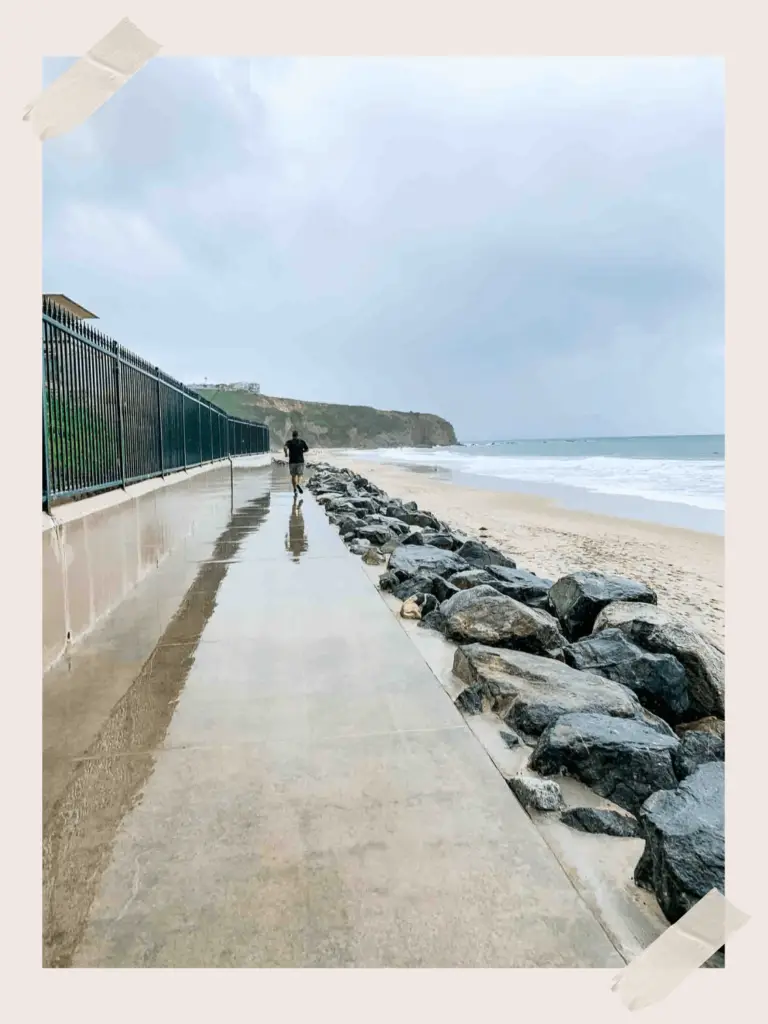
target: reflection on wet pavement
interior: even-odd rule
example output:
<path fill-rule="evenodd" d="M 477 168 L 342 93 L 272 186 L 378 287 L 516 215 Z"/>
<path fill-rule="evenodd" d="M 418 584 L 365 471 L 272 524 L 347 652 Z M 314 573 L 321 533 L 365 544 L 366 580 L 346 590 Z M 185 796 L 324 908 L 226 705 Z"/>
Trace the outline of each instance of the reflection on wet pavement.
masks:
<path fill-rule="evenodd" d="M 153 751 L 161 745 L 191 667 L 198 642 L 214 610 L 218 591 L 231 566 L 225 559 L 236 553 L 243 541 L 263 524 L 271 507 L 269 491 L 237 508 L 216 544 L 210 559 L 204 562 L 177 611 L 136 680 L 115 707 L 94 742 L 74 764 L 70 781 L 44 822 L 43 851 L 44 966 L 67 966 L 82 933 L 101 874 L 108 860 L 114 835 L 124 814 L 129 810 L 154 767 Z"/>
<path fill-rule="evenodd" d="M 294 498 L 289 521 L 288 532 L 286 538 L 286 550 L 292 554 L 294 562 L 298 562 L 302 553 L 307 552 L 308 544 L 305 532 L 304 518 L 302 511 L 303 501 L 298 501 Z"/>

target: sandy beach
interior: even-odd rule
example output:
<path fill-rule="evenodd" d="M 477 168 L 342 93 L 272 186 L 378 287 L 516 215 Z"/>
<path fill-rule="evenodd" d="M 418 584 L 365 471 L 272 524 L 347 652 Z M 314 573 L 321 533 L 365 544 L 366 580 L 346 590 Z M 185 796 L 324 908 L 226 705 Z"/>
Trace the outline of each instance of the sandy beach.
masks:
<path fill-rule="evenodd" d="M 519 566 L 553 579 L 581 568 L 622 575 L 643 581 L 657 590 L 659 605 L 687 618 L 722 647 L 724 640 L 724 543 L 723 536 L 562 508 L 549 499 L 506 491 L 495 492 L 458 485 L 400 468 L 342 455 L 332 451 L 313 450 L 311 459 L 358 471 L 394 497 L 414 501 L 458 530 L 483 538 L 515 558 Z"/>

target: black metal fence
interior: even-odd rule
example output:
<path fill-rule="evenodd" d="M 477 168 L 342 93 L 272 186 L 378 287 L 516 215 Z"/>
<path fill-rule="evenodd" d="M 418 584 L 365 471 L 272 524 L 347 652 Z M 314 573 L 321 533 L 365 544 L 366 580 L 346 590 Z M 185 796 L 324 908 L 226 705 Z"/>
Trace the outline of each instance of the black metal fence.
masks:
<path fill-rule="evenodd" d="M 78 498 L 226 458 L 269 451 L 269 430 L 264 424 L 231 417 L 217 406 L 44 298 L 43 308 L 43 508 L 60 501 Z"/>

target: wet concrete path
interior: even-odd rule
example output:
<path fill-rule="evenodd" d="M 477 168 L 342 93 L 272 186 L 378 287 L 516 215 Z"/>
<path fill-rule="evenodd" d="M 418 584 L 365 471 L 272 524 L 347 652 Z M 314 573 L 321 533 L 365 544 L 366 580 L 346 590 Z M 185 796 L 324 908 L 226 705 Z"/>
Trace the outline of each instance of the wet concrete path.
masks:
<path fill-rule="evenodd" d="M 147 663 L 82 756 L 67 758 L 68 776 L 44 822 L 45 963 L 58 966 L 611 967 L 624 963 L 414 646 L 310 496 L 296 507 L 282 471 L 255 471 L 239 492 L 234 512 Z"/>

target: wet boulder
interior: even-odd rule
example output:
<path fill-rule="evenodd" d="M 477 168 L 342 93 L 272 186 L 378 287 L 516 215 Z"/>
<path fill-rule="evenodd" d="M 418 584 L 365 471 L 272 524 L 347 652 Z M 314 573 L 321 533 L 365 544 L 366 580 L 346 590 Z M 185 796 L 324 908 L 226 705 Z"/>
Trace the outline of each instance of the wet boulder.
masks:
<path fill-rule="evenodd" d="M 553 584 L 551 580 L 541 578 L 530 572 L 520 569 L 497 565 L 486 566 L 486 571 L 494 581 L 493 585 L 497 586 L 501 592 L 532 607 L 547 608 L 549 591 Z"/>
<path fill-rule="evenodd" d="M 530 768 L 544 775 L 570 775 L 580 780 L 599 794 L 635 814 L 647 798 L 658 790 L 674 789 L 678 783 L 673 764 L 673 755 L 680 742 L 674 735 L 664 734 L 642 720 L 589 713 L 564 714 L 541 735 L 530 759 Z"/>
<path fill-rule="evenodd" d="M 441 577 L 435 577 L 432 591 L 437 599 L 441 604 L 460 592 L 459 589 L 452 582 Z"/>
<path fill-rule="evenodd" d="M 424 531 L 420 528 L 416 527 L 411 527 L 408 533 L 402 537 L 402 543 L 405 545 L 417 545 L 422 546 L 426 544 L 425 535 Z"/>
<path fill-rule="evenodd" d="M 516 568 L 516 563 L 497 549 L 475 540 L 468 540 L 456 551 L 460 558 L 475 568 L 484 568 L 491 565 L 498 565 L 510 568 Z"/>
<path fill-rule="evenodd" d="M 373 500 L 371 498 L 361 497 L 349 497 L 348 500 L 349 504 L 356 509 L 371 514 L 377 510 Z"/>
<path fill-rule="evenodd" d="M 368 525 L 373 525 L 382 527 L 389 530 L 394 536 L 403 537 L 408 533 L 408 527 L 398 519 L 377 513 L 369 516 L 366 521 Z"/>
<path fill-rule="evenodd" d="M 564 805 L 560 786 L 552 780 L 545 780 L 523 775 L 519 775 L 508 779 L 508 785 L 524 808 L 532 808 L 542 811 L 557 811 Z"/>
<path fill-rule="evenodd" d="M 607 629 L 616 628 L 641 648 L 653 653 L 673 655 L 683 666 L 687 675 L 687 686 L 690 705 L 687 712 L 688 721 L 709 716 L 724 719 L 725 662 L 723 652 L 685 620 L 654 606 L 619 602 L 608 606 L 600 612 L 594 626 L 595 635 Z"/>
<path fill-rule="evenodd" d="M 357 537 L 368 541 L 373 545 L 380 546 L 393 538 L 393 534 L 386 527 L 374 524 L 362 526 L 357 530 Z"/>
<path fill-rule="evenodd" d="M 415 576 L 407 577 L 404 581 L 397 584 L 391 589 L 393 596 L 400 600 L 404 601 L 419 594 L 432 594 L 434 589 L 434 574 L 424 571 L 416 574 Z"/>
<path fill-rule="evenodd" d="M 523 570 L 512 569 L 502 566 L 488 566 L 484 568 L 474 568 L 452 575 L 451 582 L 460 589 L 469 589 L 479 586 L 489 586 L 504 596 L 509 597 L 531 607 L 547 611 L 547 596 L 551 581 L 543 580 Z"/>
<path fill-rule="evenodd" d="M 369 540 L 361 538 L 357 538 L 350 541 L 348 546 L 351 553 L 358 555 L 365 555 L 371 548 L 371 543 Z"/>
<path fill-rule="evenodd" d="M 440 548 L 449 551 L 455 550 L 458 546 L 450 533 L 444 532 L 438 532 L 427 530 L 423 532 L 423 540 L 425 544 Z"/>
<path fill-rule="evenodd" d="M 723 761 L 725 757 L 725 747 L 723 739 L 710 733 L 701 731 L 686 731 L 680 738 L 680 745 L 675 754 L 674 765 L 678 779 L 682 780 L 693 774 L 701 765 L 715 761 Z"/>
<path fill-rule="evenodd" d="M 412 511 L 401 505 L 391 504 L 386 509 L 387 514 L 399 519 L 406 524 L 432 530 L 436 532 L 440 530 L 440 523 L 435 517 L 428 513 L 417 511 Z"/>
<path fill-rule="evenodd" d="M 622 631 L 611 627 L 566 647 L 563 652 L 566 663 L 572 667 L 597 673 L 629 687 L 636 695 L 642 705 L 672 724 L 683 720 L 690 708 L 687 675 L 682 665 L 673 655 L 649 653 L 630 641 Z"/>
<path fill-rule="evenodd" d="M 446 636 L 461 644 L 479 643 L 529 652 L 535 654 L 554 656 L 560 652 L 564 643 L 564 639 L 554 618 L 544 611 L 533 609 L 501 594 L 490 586 L 480 586 L 461 591 L 440 606 L 445 620 Z"/>
<path fill-rule="evenodd" d="M 401 583 L 410 577 L 404 571 L 395 569 L 395 570 L 388 569 L 380 576 L 379 581 L 380 589 L 387 590 L 391 590 L 400 583 Z"/>
<path fill-rule="evenodd" d="M 356 535 L 362 523 L 355 517 L 345 514 L 338 519 L 338 524 L 339 533 L 344 537 Z"/>
<path fill-rule="evenodd" d="M 444 622 L 440 611 L 438 607 L 436 610 L 423 614 L 420 626 L 432 629 L 439 632 L 443 632 Z"/>
<path fill-rule="evenodd" d="M 479 644 L 471 644 L 458 649 L 454 654 L 453 672 L 459 679 L 512 728 L 534 739 L 562 716 L 576 712 L 590 712 L 627 718 L 636 718 L 642 715 L 642 709 L 634 695 L 623 687 L 603 677 L 575 670 L 558 661 L 521 652 L 499 649 Z"/>
<path fill-rule="evenodd" d="M 563 823 L 576 830 L 591 834 L 600 834 L 614 837 L 631 838 L 641 837 L 641 830 L 637 819 L 626 811 L 610 808 L 577 807 L 567 809 L 561 813 L 560 819 Z"/>
<path fill-rule="evenodd" d="M 427 570 L 437 575 L 449 577 L 454 573 L 467 568 L 466 563 L 454 553 L 428 545 L 400 545 L 391 555 L 389 563 L 389 569 L 402 569 L 411 576 L 422 570 Z"/>
<path fill-rule="evenodd" d="M 457 588 L 461 590 L 468 590 L 481 585 L 491 586 L 494 581 L 494 577 L 482 569 L 468 569 L 452 575 L 451 580 L 452 584 Z"/>
<path fill-rule="evenodd" d="M 579 571 L 560 578 L 549 590 L 549 603 L 562 625 L 566 636 L 574 642 L 591 633 L 597 616 L 605 606 L 617 601 L 656 604 L 656 594 L 645 584 L 618 576 L 609 576 L 589 571 Z"/>
<path fill-rule="evenodd" d="M 713 888 L 724 894 L 724 764 L 719 761 L 702 765 L 676 789 L 653 793 L 639 810 L 639 819 L 646 838 L 645 848 L 635 870 L 635 882 L 654 893 L 664 914 L 671 923 L 676 922 Z"/>

